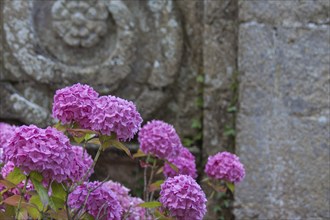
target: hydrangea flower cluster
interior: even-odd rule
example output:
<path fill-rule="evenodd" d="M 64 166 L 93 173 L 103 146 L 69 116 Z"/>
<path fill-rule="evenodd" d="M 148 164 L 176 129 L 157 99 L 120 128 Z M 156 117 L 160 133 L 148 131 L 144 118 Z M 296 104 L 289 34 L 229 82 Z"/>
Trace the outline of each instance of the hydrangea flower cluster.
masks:
<path fill-rule="evenodd" d="M 236 183 L 241 182 L 245 175 L 245 170 L 243 164 L 242 164 L 237 156 L 228 152 L 220 152 L 215 155 L 208 158 L 208 161 L 205 167 L 205 173 L 210 177 L 216 179 L 228 181 L 234 183 Z"/>
<path fill-rule="evenodd" d="M 73 122 L 77 122 L 80 126 L 85 127 L 89 127 L 89 121 L 88 117 L 89 117 L 92 111 L 93 105 L 93 101 L 97 99 L 99 95 L 94 89 L 87 85 L 81 85 L 80 82 L 69 87 L 66 87 L 62 89 L 57 90 L 55 94 L 52 112 L 53 117 L 58 119 L 64 124 L 68 124 Z"/>
<path fill-rule="evenodd" d="M 176 158 L 169 158 L 168 161 L 175 165 L 178 169 L 178 172 L 172 169 L 170 165 L 166 163 L 165 164 L 163 170 L 164 174 L 166 178 L 171 177 L 173 177 L 179 175 L 179 174 L 188 175 L 194 178 L 195 180 L 197 177 L 197 171 L 196 167 L 195 158 L 188 149 L 182 146 L 180 149 L 179 154 Z"/>
<path fill-rule="evenodd" d="M 171 216 L 176 218 L 178 220 L 202 220 L 206 212 L 206 204 L 207 200 L 204 193 L 201 188 L 193 178 L 189 176 L 185 175 L 179 175 L 172 178 L 168 178 L 161 186 L 160 197 L 159 201 L 162 203 L 163 207 L 169 210 Z"/>
<path fill-rule="evenodd" d="M 134 103 L 120 98 L 112 96 L 101 96 L 94 102 L 93 109 L 92 113 L 90 117 L 90 121 L 92 130 L 96 130 L 100 131 L 103 135 L 111 135 L 112 132 L 116 133 L 118 139 L 124 141 L 129 140 L 133 138 L 135 133 L 139 131 L 142 121 L 142 119 L 135 106 Z"/>
<path fill-rule="evenodd" d="M 9 139 L 8 146 L 4 150 L 5 163 L 6 162 L 12 161 L 15 166 L 27 173 L 34 171 L 41 173 L 45 180 L 54 180 L 58 182 L 61 182 L 69 178 L 71 173 L 71 160 L 74 156 L 69 140 L 65 135 L 57 130 L 50 127 L 43 129 L 39 128 L 34 125 L 29 126 L 22 126 L 15 129 L 15 132 L 10 140 Z"/>
<path fill-rule="evenodd" d="M 104 186 L 109 189 L 115 193 L 120 204 L 123 209 L 123 216 L 125 216 L 125 219 L 130 220 L 140 220 L 145 218 L 145 208 L 140 207 L 136 206 L 144 202 L 142 199 L 130 196 L 129 193 L 130 190 L 121 184 L 110 180 L 104 183 Z"/>
<path fill-rule="evenodd" d="M 124 211 L 124 213 L 128 209 L 130 205 L 129 192 L 130 190 L 121 184 L 110 180 L 106 182 L 105 181 L 104 186 L 112 191 L 116 194 L 118 200 Z"/>
<path fill-rule="evenodd" d="M 98 131 L 102 134 L 107 135 L 116 134 L 119 140 L 124 141 L 132 139 L 141 127 L 142 119 L 133 102 L 129 101 L 113 96 L 99 96 L 99 94 L 87 85 L 82 85 L 78 83 L 70 87 L 67 87 L 56 91 L 54 98 L 53 111 L 53 116 L 65 124 L 76 122 L 83 128 Z"/>
<path fill-rule="evenodd" d="M 102 216 L 109 220 L 120 220 L 123 214 L 123 210 L 119 202 L 115 193 L 111 190 L 103 185 L 99 182 L 95 181 L 96 182 L 86 182 L 76 188 L 73 192 L 69 194 L 68 201 L 69 206 L 74 209 L 78 209 L 86 203 L 85 210 L 81 210 L 82 212 L 86 211 L 96 219 L 102 219 Z M 87 201 L 85 200 L 88 195 Z"/>
<path fill-rule="evenodd" d="M 148 154 L 152 154 L 156 156 L 161 159 L 175 158 L 178 154 L 181 146 L 182 146 L 180 139 L 173 126 L 162 121 L 158 120 L 153 120 L 142 127 L 139 133 L 138 138 L 140 144 L 140 148 L 144 153 Z"/>
<path fill-rule="evenodd" d="M 11 137 L 13 134 L 16 127 L 17 126 L 8 125 L 10 124 L 0 122 L 0 155 L 0 163 L 3 163 L 3 149 L 8 145 L 8 141 Z"/>
<path fill-rule="evenodd" d="M 75 182 L 78 182 L 84 178 L 85 176 L 86 179 L 90 177 L 94 170 L 92 168 L 86 176 L 86 178 L 85 175 L 93 164 L 93 160 L 91 156 L 88 154 L 86 150 L 81 147 L 77 146 L 72 146 L 72 151 L 74 152 L 74 156 L 72 159 L 72 164 L 70 168 L 71 173 L 70 175 L 70 179 Z"/>
<path fill-rule="evenodd" d="M 146 219 L 146 209 L 138 206 L 140 204 L 145 202 L 140 198 L 136 197 L 130 197 L 130 203 L 129 210 L 125 212 L 127 212 L 129 213 L 126 218 L 128 220 L 140 220 L 144 219 L 147 220 L 151 220 L 154 219 L 149 216 Z"/>

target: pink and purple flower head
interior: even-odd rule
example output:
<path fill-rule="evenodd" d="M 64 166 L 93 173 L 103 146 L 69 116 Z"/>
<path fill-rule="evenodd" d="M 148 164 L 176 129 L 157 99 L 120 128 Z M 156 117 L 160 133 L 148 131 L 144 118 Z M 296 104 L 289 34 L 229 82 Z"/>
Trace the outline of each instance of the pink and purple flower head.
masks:
<path fill-rule="evenodd" d="M 161 159 L 173 158 L 177 156 L 182 145 L 180 139 L 173 126 L 162 121 L 158 120 L 153 120 L 142 127 L 139 133 L 138 138 L 140 145 L 140 149 L 146 154 L 151 154 L 156 156 Z"/>
<path fill-rule="evenodd" d="M 74 153 L 74 157 L 73 157 L 71 162 L 70 171 L 71 173 L 69 178 L 74 182 L 84 181 L 83 179 L 85 176 L 85 180 L 89 178 L 94 171 L 91 167 L 93 163 L 93 158 L 89 155 L 85 149 L 79 146 L 72 146 L 72 150 Z M 88 174 L 86 173 L 89 172 Z"/>
<path fill-rule="evenodd" d="M 183 175 L 179 175 L 177 176 L 168 178 L 161 186 L 160 197 L 159 201 L 162 203 L 162 207 L 168 210 L 171 216 L 178 220 L 202 220 L 206 212 L 206 204 L 207 200 L 205 194 L 195 180 L 191 176 Z"/>
<path fill-rule="evenodd" d="M 210 177 L 214 179 L 222 180 L 230 182 L 235 183 L 241 182 L 245 175 L 245 170 L 243 164 L 242 164 L 237 156 L 228 152 L 220 152 L 212 156 L 210 156 L 205 167 L 205 173 Z"/>
<path fill-rule="evenodd" d="M 78 83 L 66 88 L 61 89 L 57 90 L 54 99 L 53 107 L 52 112 L 53 117 L 59 119 L 63 124 L 67 124 L 75 122 L 81 126 L 85 128 L 89 127 L 89 121 L 88 116 L 92 113 L 93 103 L 98 97 L 100 95 L 89 86 Z"/>
<path fill-rule="evenodd" d="M 138 205 L 144 202 L 142 199 L 129 196 L 129 192 L 130 190 L 121 184 L 110 180 L 104 183 L 104 186 L 109 189 L 116 194 L 118 200 L 120 204 L 123 209 L 123 216 L 125 216 L 127 220 L 140 220 L 145 219 L 145 208 L 139 207 Z"/>
<path fill-rule="evenodd" d="M 41 173 L 45 180 L 54 180 L 58 182 L 61 182 L 69 178 L 71 173 L 71 159 L 75 156 L 68 139 L 62 132 L 50 127 L 43 129 L 39 128 L 34 125 L 26 126 L 16 127 L 13 137 L 9 140 L 8 145 L 4 150 L 4 159 L 6 163 L 10 161 L 18 168 L 27 173 L 34 171 Z"/>
<path fill-rule="evenodd" d="M 80 210 L 79 212 L 84 213 L 85 211 L 96 219 L 119 220 L 122 218 L 123 210 L 119 202 L 115 193 L 100 182 L 94 181 L 96 182 L 85 182 L 81 185 L 76 188 L 73 192 L 69 194 L 68 203 L 71 209 L 75 209 L 76 212 L 78 210 L 86 203 L 84 210 Z"/>
<path fill-rule="evenodd" d="M 139 130 L 141 126 L 142 120 L 141 116 L 137 110 L 133 102 L 129 101 L 113 96 L 100 96 L 94 103 L 92 114 L 90 114 L 90 125 L 92 130 L 100 131 L 103 135 L 110 135 L 114 132 L 119 140 L 124 141 L 132 139 Z"/>
<path fill-rule="evenodd" d="M 193 154 L 186 148 L 182 146 L 180 149 L 179 154 L 176 158 L 170 158 L 167 160 L 178 168 L 178 172 L 171 168 L 170 164 L 165 163 L 163 170 L 163 172 L 166 178 L 171 177 L 173 177 L 179 175 L 179 174 L 188 175 L 194 178 L 194 179 L 197 178 L 197 171 L 196 167 L 195 158 Z"/>
<path fill-rule="evenodd" d="M 8 144 L 9 139 L 10 139 L 13 134 L 16 127 L 17 126 L 9 125 L 10 124 L 0 122 L 0 163 L 4 162 L 3 161 L 3 150 Z"/>

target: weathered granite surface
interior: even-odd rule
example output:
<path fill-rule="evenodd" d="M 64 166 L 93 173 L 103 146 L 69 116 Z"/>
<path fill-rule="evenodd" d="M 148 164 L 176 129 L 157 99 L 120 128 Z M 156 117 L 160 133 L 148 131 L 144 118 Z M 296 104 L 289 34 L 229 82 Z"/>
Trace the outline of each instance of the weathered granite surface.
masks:
<path fill-rule="evenodd" d="M 237 122 L 237 151 L 246 167 L 246 179 L 238 185 L 235 193 L 236 205 L 235 214 L 237 219 L 330 219 L 330 148 L 329 144 L 330 132 L 330 104 L 329 100 L 330 66 L 330 29 L 329 20 L 330 1 L 240 1 L 239 8 L 240 25 L 239 29 L 238 60 L 240 77 L 239 102 L 239 112 Z"/>
<path fill-rule="evenodd" d="M 188 20 L 196 10 L 190 11 L 184 7 L 185 15 L 181 16 L 180 5 L 185 2 L 176 3 L 172 0 L 156 1 L 140 1 L 120 0 L 112 1 L 96 0 L 86 1 L 52 0 L 47 1 L 39 0 L 27 1 L 13 0 L 2 1 L 1 20 L 1 70 L 1 81 L 7 85 L 2 92 L 4 100 L 10 100 L 10 96 L 14 93 L 22 100 L 28 100 L 31 105 L 17 101 L 20 108 L 13 107 L 17 99 L 9 103 L 4 101 L 1 107 L 1 119 L 15 119 L 22 123 L 29 123 L 33 122 L 40 126 L 46 126 L 47 122 L 51 121 L 50 113 L 54 91 L 59 88 L 78 82 L 89 84 L 102 94 L 111 94 L 135 101 L 145 121 L 155 118 L 163 119 L 172 123 L 177 127 L 181 135 L 193 136 L 195 131 L 191 127 L 191 118 L 201 114 L 201 110 L 195 107 L 194 97 L 199 89 L 194 86 L 198 68 L 198 50 L 201 46 L 193 44 L 189 46 L 183 44 L 183 38 L 187 42 L 192 35 L 198 30 L 198 22 Z M 37 120 L 40 114 L 35 117 L 23 113 L 25 108 L 38 112 L 43 111 L 41 119 Z M 186 28 L 183 23 L 188 24 L 191 33 L 185 33 Z M 200 38 L 201 34 L 197 34 L 195 38 Z M 183 22 L 182 18 L 190 17 Z M 41 91 L 35 91 L 39 86 Z M 5 88 L 11 87 L 10 91 Z"/>

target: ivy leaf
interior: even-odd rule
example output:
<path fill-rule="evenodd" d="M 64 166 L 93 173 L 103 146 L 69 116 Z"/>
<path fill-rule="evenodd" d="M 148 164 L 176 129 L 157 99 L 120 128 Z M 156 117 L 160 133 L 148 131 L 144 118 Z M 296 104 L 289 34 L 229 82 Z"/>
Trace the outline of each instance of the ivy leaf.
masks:
<path fill-rule="evenodd" d="M 201 129 L 202 127 L 201 121 L 197 119 L 193 119 L 192 122 L 191 128 L 197 129 Z"/>
<path fill-rule="evenodd" d="M 145 202 L 138 205 L 139 207 L 150 208 L 156 208 L 161 206 L 162 204 L 162 203 L 155 201 L 151 201 L 153 202 Z"/>
<path fill-rule="evenodd" d="M 204 82 L 204 78 L 203 75 L 199 75 L 196 77 L 196 81 L 199 83 L 203 83 Z"/>
<path fill-rule="evenodd" d="M 21 182 L 25 179 L 25 177 L 21 170 L 19 168 L 15 167 L 13 171 L 9 173 L 6 179 L 12 183 L 16 185 Z"/>
<path fill-rule="evenodd" d="M 227 107 L 227 112 L 230 113 L 236 112 L 237 111 L 236 106 L 232 106 L 228 108 Z"/>

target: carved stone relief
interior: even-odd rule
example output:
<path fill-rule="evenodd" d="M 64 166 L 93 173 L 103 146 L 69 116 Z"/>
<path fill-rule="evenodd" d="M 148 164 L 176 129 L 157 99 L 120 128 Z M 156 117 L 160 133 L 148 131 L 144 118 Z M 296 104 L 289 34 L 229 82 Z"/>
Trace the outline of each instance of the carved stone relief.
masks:
<path fill-rule="evenodd" d="M 57 0 L 11 1 L 3 2 L 3 42 L 10 53 L 3 57 L 4 67 L 3 71 L 4 79 L 18 82 L 22 80 L 32 82 L 37 85 L 44 85 L 48 87 L 49 92 L 43 94 L 43 99 L 52 100 L 52 93 L 55 89 L 78 82 L 83 83 L 88 83 L 102 94 L 113 94 L 135 101 L 145 118 L 150 117 L 170 99 L 173 94 L 164 91 L 171 87 L 178 76 L 182 53 L 182 30 L 181 23 L 172 0 L 160 1 L 131 1 L 119 0 L 113 1 L 99 0 L 81 1 Z M 49 116 L 51 106 L 43 106 L 39 103 L 32 103 L 44 109 Z M 17 112 L 8 110 L 14 114 L 9 117 L 16 119 Z M 24 122 L 28 121 L 24 117 L 18 119 Z M 22 91 L 16 91 L 25 98 Z M 15 103 L 5 109 L 10 109 Z"/>

